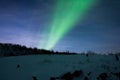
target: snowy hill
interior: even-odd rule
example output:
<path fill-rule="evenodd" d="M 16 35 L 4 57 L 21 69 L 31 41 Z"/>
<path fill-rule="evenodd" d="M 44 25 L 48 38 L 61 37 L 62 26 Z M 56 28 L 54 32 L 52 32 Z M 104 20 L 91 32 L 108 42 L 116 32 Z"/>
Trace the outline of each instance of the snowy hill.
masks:
<path fill-rule="evenodd" d="M 23 56 L 5 57 L 0 58 L 0 80 L 50 80 L 50 77 L 51 79 L 52 80 L 64 80 L 62 79 L 52 79 L 51 77 L 56 77 L 60 78 L 60 76 L 61 76 L 68 72 L 72 73 L 77 70 L 81 70 L 82 71 L 82 75 L 79 77 L 74 77 L 73 80 L 102 80 L 98 78 L 102 72 L 107 74 L 107 78 L 103 80 L 119 80 L 119 76 L 113 75 L 116 73 L 118 73 L 119 75 L 120 69 L 120 56 L 117 56 L 117 59 L 115 55 L 99 55 L 95 54 L 97 55 L 87 55 L 89 56 L 83 55 L 35 55 Z M 85 78 L 86 77 L 88 78 Z"/>

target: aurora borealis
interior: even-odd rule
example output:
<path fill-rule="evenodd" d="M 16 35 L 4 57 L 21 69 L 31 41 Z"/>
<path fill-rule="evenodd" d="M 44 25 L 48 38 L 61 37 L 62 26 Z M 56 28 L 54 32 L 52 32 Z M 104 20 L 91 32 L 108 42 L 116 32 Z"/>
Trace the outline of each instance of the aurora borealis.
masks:
<path fill-rule="evenodd" d="M 24 45 L 28 47 L 34 47 L 51 50 L 60 51 L 83 52 L 89 50 L 93 51 L 98 52 L 115 52 L 120 51 L 120 35 L 119 37 L 120 31 L 120 0 L 0 0 L 0 43 L 10 43 Z"/>
<path fill-rule="evenodd" d="M 79 18 L 80 19 L 85 18 L 83 17 L 92 5 L 94 2 L 95 4 L 95 0 L 56 0 L 57 2 L 56 6 L 55 7 L 55 12 L 53 14 L 53 18 L 52 22 L 50 26 L 51 27 L 49 36 L 48 37 L 48 42 L 42 45 L 42 47 L 39 48 L 41 48 L 49 50 L 51 50 L 55 45 L 65 34 L 66 33 L 73 27 L 74 27 L 74 23 L 75 25 Z M 41 46 L 41 44 L 39 45 Z"/>

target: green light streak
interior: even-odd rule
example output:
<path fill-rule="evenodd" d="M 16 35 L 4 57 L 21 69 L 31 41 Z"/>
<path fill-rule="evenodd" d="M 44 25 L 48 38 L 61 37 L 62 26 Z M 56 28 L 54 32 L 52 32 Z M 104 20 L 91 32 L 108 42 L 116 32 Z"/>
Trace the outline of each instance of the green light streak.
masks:
<path fill-rule="evenodd" d="M 57 3 L 55 7 L 55 11 L 53 15 L 53 19 L 50 25 L 51 29 L 50 28 L 50 33 L 48 37 L 48 41 L 45 45 L 44 43 L 44 48 L 42 45 L 41 47 L 48 50 L 52 49 L 61 38 L 70 30 L 72 29 L 70 28 L 73 28 L 76 23 L 79 20 L 77 19 L 82 20 L 84 16 L 87 12 L 91 6 L 92 6 L 95 1 L 96 0 L 57 0 Z"/>

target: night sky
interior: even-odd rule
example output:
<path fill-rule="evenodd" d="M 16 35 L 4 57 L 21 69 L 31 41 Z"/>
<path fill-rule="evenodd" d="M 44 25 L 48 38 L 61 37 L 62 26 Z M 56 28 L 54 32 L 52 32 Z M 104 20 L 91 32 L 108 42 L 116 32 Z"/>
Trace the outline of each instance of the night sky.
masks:
<path fill-rule="evenodd" d="M 73 28 L 66 33 L 56 44 L 53 48 L 53 50 L 62 51 L 68 51 L 68 50 L 72 52 L 82 52 L 90 50 L 92 51 L 105 53 L 103 52 L 116 52 L 120 51 L 120 0 L 99 0 L 86 12 L 82 19 L 83 20 L 78 20 L 75 24 Z M 29 47 L 37 47 L 39 48 L 40 43 L 46 43 L 49 32 L 50 27 L 49 25 L 53 17 L 55 6 L 57 0 L 0 0 L 0 42 L 3 43 L 12 43 L 16 44 L 25 45 Z M 55 37 L 57 36 L 52 35 Z"/>

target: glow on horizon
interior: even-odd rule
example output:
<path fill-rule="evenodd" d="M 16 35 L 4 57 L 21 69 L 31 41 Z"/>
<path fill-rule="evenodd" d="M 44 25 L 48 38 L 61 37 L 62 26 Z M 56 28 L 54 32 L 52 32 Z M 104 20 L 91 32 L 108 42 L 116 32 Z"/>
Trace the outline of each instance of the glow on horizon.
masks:
<path fill-rule="evenodd" d="M 56 44 L 68 31 L 72 29 L 78 20 L 82 20 L 87 12 L 92 6 L 95 2 L 95 0 L 57 0 L 57 2 L 55 6 L 55 12 L 54 12 L 52 17 L 53 17 L 49 26 L 50 31 L 47 32 L 51 32 L 45 37 L 48 37 L 47 42 L 43 44 L 39 44 L 39 48 L 45 49 L 49 50 L 53 48 Z"/>

